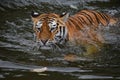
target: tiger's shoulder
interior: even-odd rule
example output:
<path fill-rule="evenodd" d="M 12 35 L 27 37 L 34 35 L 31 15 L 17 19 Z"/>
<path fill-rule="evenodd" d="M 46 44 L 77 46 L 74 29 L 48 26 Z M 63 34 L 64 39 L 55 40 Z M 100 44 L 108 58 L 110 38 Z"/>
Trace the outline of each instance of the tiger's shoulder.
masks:
<path fill-rule="evenodd" d="M 101 28 L 103 28 L 110 25 L 115 25 L 118 21 L 118 19 L 114 17 L 104 13 L 98 11 L 92 10 L 81 10 L 81 11 L 72 16 L 70 16 L 66 22 L 67 27 L 68 31 L 68 34 L 69 38 L 68 36 L 69 41 L 78 45 L 83 45 L 86 49 L 87 54 L 95 53 L 104 45 L 105 41 L 105 40 L 101 31 Z"/>

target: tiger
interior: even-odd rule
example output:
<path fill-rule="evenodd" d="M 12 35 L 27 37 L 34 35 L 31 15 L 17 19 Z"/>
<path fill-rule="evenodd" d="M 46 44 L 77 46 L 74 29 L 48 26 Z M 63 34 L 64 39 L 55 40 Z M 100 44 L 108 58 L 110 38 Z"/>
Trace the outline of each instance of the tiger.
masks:
<path fill-rule="evenodd" d="M 80 45 L 85 47 L 88 52 L 92 53 L 97 50 L 94 48 L 105 43 L 104 37 L 102 36 L 101 32 L 101 28 L 102 28 L 109 25 L 115 25 L 113 24 L 117 23 L 117 19 L 109 15 L 98 11 L 92 10 L 82 10 L 71 16 L 70 17 L 69 13 L 64 13 L 60 15 L 61 14 L 51 13 L 47 13 L 39 14 L 38 12 L 34 12 L 34 10 L 31 14 L 33 25 L 33 29 L 36 39 L 36 41 L 39 45 L 41 50 L 42 49 L 50 49 L 55 47 L 60 44 L 61 45 L 63 45 L 67 43 L 67 42 L 72 44 L 75 45 Z"/>

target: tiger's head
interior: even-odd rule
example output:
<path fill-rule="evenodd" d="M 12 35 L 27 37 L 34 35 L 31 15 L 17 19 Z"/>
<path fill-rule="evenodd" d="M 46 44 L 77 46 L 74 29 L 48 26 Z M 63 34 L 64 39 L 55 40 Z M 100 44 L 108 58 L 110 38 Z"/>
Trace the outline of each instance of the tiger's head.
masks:
<path fill-rule="evenodd" d="M 65 23 L 68 17 L 68 14 L 59 15 L 54 13 L 44 14 L 40 14 L 36 12 L 32 12 L 31 16 L 32 16 L 33 25 L 33 29 L 35 33 L 36 42 L 38 43 L 41 49 L 50 49 L 54 47 L 58 44 L 63 44 L 65 42 L 67 35 L 67 28 Z"/>

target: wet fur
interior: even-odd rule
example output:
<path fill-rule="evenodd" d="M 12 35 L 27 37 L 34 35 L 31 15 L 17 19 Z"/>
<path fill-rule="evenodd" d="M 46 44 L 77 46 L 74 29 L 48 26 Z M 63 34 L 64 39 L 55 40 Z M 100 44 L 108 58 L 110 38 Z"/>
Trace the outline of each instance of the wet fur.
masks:
<path fill-rule="evenodd" d="M 89 42 L 89 44 L 104 43 L 104 39 L 100 31 L 100 29 L 104 26 L 106 26 L 111 25 L 116 23 L 116 19 L 106 14 L 95 11 L 89 10 L 83 10 L 74 15 L 68 18 L 67 22 L 66 23 L 68 30 L 68 34 L 69 38 L 68 36 L 69 41 L 80 43 L 84 44 L 88 44 Z"/>

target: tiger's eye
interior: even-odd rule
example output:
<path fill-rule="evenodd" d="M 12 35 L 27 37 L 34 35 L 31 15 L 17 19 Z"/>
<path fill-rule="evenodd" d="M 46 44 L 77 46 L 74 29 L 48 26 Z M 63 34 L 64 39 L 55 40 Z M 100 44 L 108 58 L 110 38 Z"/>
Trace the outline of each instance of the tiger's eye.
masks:
<path fill-rule="evenodd" d="M 42 25 L 42 21 L 38 21 L 36 25 L 37 30 L 40 31 L 40 29 Z"/>
<path fill-rule="evenodd" d="M 50 31 L 52 32 L 57 29 L 57 25 L 56 21 L 53 20 L 49 22 Z"/>
<path fill-rule="evenodd" d="M 36 28 L 39 30 L 40 30 L 40 28 Z"/>
<path fill-rule="evenodd" d="M 55 37 L 61 38 L 61 36 L 57 36 Z"/>

